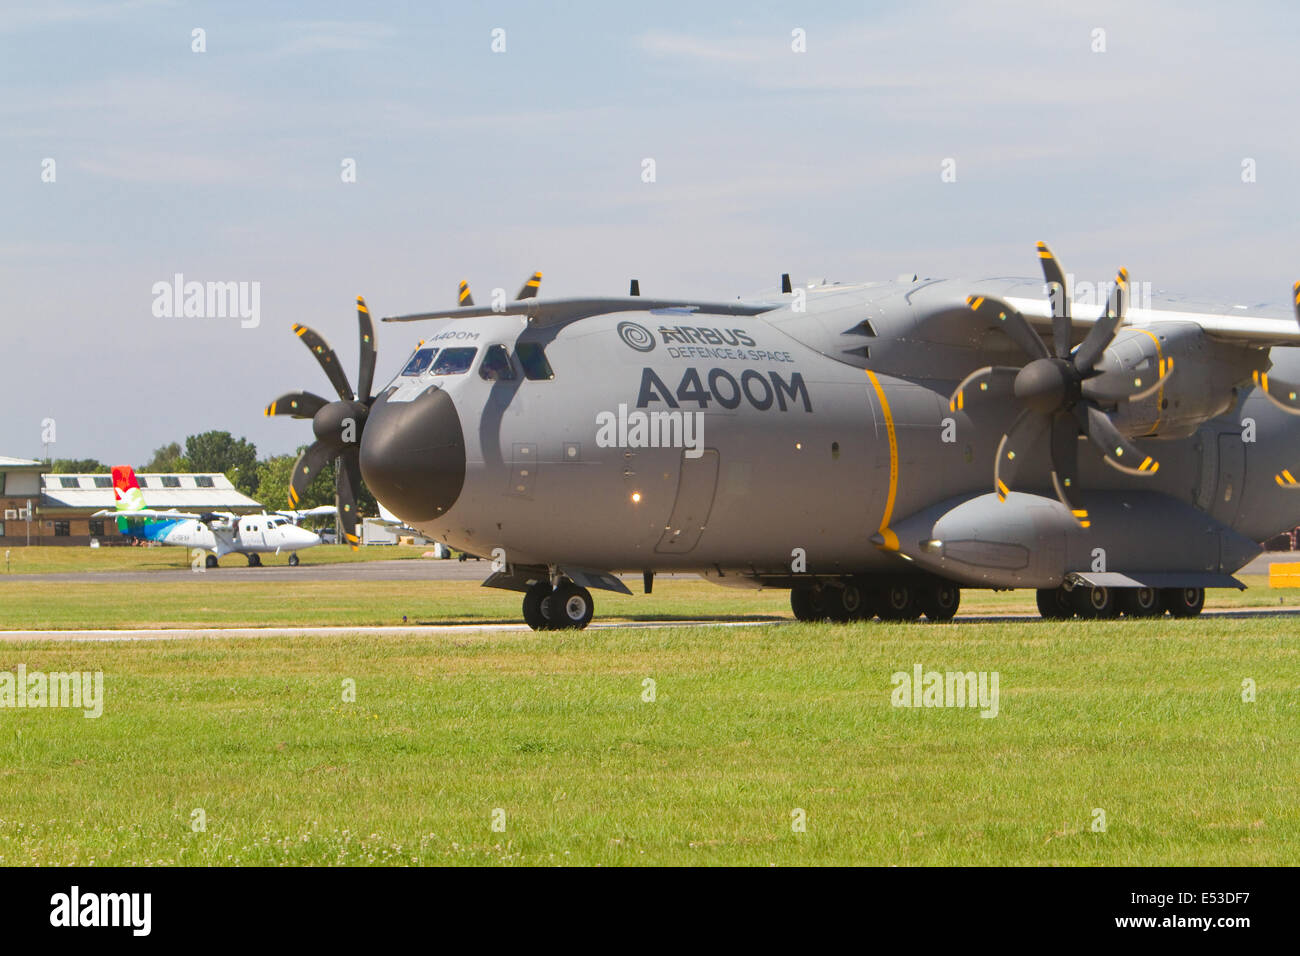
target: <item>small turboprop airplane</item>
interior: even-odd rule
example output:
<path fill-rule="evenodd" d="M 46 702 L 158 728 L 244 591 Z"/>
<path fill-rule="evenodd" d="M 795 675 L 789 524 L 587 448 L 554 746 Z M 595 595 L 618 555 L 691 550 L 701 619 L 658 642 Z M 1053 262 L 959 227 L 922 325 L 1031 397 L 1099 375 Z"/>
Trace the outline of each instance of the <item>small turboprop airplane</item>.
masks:
<path fill-rule="evenodd" d="M 1043 279 L 933 280 L 911 275 L 886 282 L 781 287 L 755 299 L 718 302 L 642 297 L 635 279 L 629 297 L 542 299 L 527 284 L 515 301 L 476 307 L 463 282 L 458 308 L 384 319 L 426 323 L 423 339 L 391 383 L 372 396 L 375 350 L 370 312 L 358 298 L 361 345 L 360 387 L 353 392 L 331 348 L 310 328 L 294 326 L 336 387 L 337 402 L 300 391 L 280 397 L 266 412 L 311 418 L 318 441 L 305 452 L 291 480 L 293 501 L 328 458 L 341 456 L 340 501 L 361 476 L 384 507 L 430 537 L 495 560 L 487 586 L 522 590 L 524 619 L 535 629 L 585 627 L 593 615 L 592 588 L 628 592 L 616 573 L 642 571 L 647 594 L 658 571 L 696 572 L 723 585 L 789 588 L 798 619 L 951 619 L 962 588 L 1035 588 L 1044 618 L 1198 614 L 1207 587 L 1242 587 L 1232 575 L 1260 552 L 1259 542 L 1300 522 L 1300 383 L 1300 284 L 1293 292 L 1297 314 L 1265 306 L 1219 306 L 1168 297 L 1133 296 L 1124 269 L 1093 308 L 1041 242 Z"/>
<path fill-rule="evenodd" d="M 216 568 L 220 558 L 232 553 L 245 554 L 250 567 L 261 566 L 260 554 L 290 552 L 288 563 L 293 567 L 299 564 L 297 552 L 323 543 L 318 535 L 295 524 L 301 518 L 335 513 L 331 505 L 307 510 L 243 515 L 224 512 L 197 514 L 147 508 L 133 469 L 128 466 L 115 466 L 111 469 L 116 505 L 115 509 L 97 511 L 93 517 L 115 517 L 121 534 L 131 538 L 210 552 L 205 558 L 205 567 Z"/>

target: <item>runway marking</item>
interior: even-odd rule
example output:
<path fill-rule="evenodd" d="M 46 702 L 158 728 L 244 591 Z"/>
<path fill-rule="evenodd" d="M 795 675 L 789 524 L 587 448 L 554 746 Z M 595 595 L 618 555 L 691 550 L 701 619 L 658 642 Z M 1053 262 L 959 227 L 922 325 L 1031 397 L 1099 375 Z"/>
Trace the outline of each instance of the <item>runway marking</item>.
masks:
<path fill-rule="evenodd" d="M 493 633 L 510 634 L 533 633 L 525 623 L 445 624 L 417 624 L 374 626 L 231 627 L 127 629 L 12 630 L 0 631 L 0 643 L 16 643 L 40 641 L 71 642 L 129 642 L 212 639 L 234 639 L 321 636 L 435 636 Z M 629 629 L 662 629 L 679 627 L 732 628 L 794 625 L 796 621 L 782 617 L 763 620 L 724 620 L 636 621 L 592 623 L 586 631 Z M 953 621 L 940 624 L 928 622 L 895 622 L 920 627 L 949 627 L 971 624 L 1034 622 L 1042 620 L 1036 612 L 1009 612 L 957 616 Z M 1199 617 L 1259 617 L 1300 616 L 1300 607 L 1261 606 L 1255 607 L 1205 609 Z M 1166 618 L 1129 622 L 1134 626 Z M 882 628 L 885 622 L 859 622 Z M 1079 623 L 1108 623 L 1104 620 Z"/>

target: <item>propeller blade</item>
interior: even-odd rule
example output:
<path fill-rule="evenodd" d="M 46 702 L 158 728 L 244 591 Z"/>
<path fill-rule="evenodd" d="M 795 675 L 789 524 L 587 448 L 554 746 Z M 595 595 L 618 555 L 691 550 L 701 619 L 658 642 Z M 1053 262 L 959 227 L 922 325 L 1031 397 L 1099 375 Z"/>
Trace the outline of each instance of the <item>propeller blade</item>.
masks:
<path fill-rule="evenodd" d="M 1032 359 L 1052 357 L 1047 347 L 1022 314 L 1005 303 L 993 298 L 982 296 L 968 296 L 967 303 L 976 314 L 991 320 L 1011 338 Z"/>
<path fill-rule="evenodd" d="M 1053 345 L 1055 356 L 1064 359 L 1069 357 L 1072 325 L 1070 313 L 1071 302 L 1068 291 L 1065 276 L 1059 263 L 1045 243 L 1040 241 L 1037 246 L 1040 263 L 1048 287 L 1052 306 L 1053 324 Z"/>
<path fill-rule="evenodd" d="M 461 280 L 459 284 L 458 299 L 458 305 L 464 307 L 474 306 L 474 303 L 467 280 Z"/>
<path fill-rule="evenodd" d="M 1159 463 L 1136 448 L 1114 426 L 1107 415 L 1091 403 L 1081 403 L 1075 406 L 1077 415 L 1080 409 L 1086 421 L 1085 434 L 1103 455 L 1107 464 L 1127 474 L 1146 476 L 1154 475 L 1158 471 Z"/>
<path fill-rule="evenodd" d="M 516 301 L 537 297 L 542 276 L 542 271 L 536 271 L 531 276 L 523 285 L 516 297 Z"/>
<path fill-rule="evenodd" d="M 1015 377 L 1019 371 L 1017 367 L 997 366 L 987 366 L 971 373 L 959 384 L 950 398 L 949 405 L 950 411 L 956 412 L 962 410 L 965 404 L 965 393 L 970 390 L 975 397 L 1004 397 L 1012 394 Z"/>
<path fill-rule="evenodd" d="M 1251 375 L 1255 384 L 1275 406 L 1291 414 L 1300 414 L 1300 387 L 1271 377 L 1267 374 L 1257 370 Z"/>
<path fill-rule="evenodd" d="M 1053 418 L 1050 442 L 1053 486 L 1058 498 L 1069 510 L 1083 528 L 1091 527 L 1086 509 L 1076 508 L 1068 495 L 1077 487 L 1077 467 L 1079 426 L 1072 415 L 1057 413 Z"/>
<path fill-rule="evenodd" d="M 349 401 L 354 398 L 345 373 L 339 364 L 336 354 L 324 339 L 312 329 L 304 325 L 294 324 L 293 330 L 313 353 L 341 399 Z"/>
<path fill-rule="evenodd" d="M 267 406 L 264 412 L 266 416 L 287 416 L 310 419 L 321 408 L 327 404 L 327 400 L 310 392 L 298 391 L 283 394 Z"/>
<path fill-rule="evenodd" d="M 357 533 L 358 519 L 356 505 L 356 493 L 360 486 L 359 452 L 354 448 L 343 454 L 336 472 L 336 506 L 338 514 L 338 523 L 339 541 L 348 543 L 354 551 L 358 550 L 359 539 Z"/>
<path fill-rule="evenodd" d="M 308 487 L 324 467 L 337 455 L 337 451 L 317 441 L 305 449 L 294 464 L 288 495 L 290 509 L 296 509 Z"/>
<path fill-rule="evenodd" d="M 1112 341 L 1118 326 L 1123 320 L 1127 290 L 1128 274 L 1126 269 L 1122 268 L 1118 272 L 1112 301 L 1108 301 L 1106 311 L 1091 329 L 1075 353 L 1073 361 L 1075 369 L 1083 373 L 1090 371 Z"/>
<path fill-rule="evenodd" d="M 376 358 L 376 351 L 373 322 L 363 296 L 357 296 L 357 308 L 360 336 L 359 376 L 357 390 L 357 399 L 364 403 L 370 402 Z"/>
<path fill-rule="evenodd" d="M 1113 371 L 1082 382 L 1082 393 L 1085 398 L 1104 403 L 1134 401 L 1145 398 L 1160 388 L 1172 372 L 1174 361 L 1172 356 L 1159 361 L 1154 373 Z M 1300 407 L 1295 411 L 1300 414 Z"/>
<path fill-rule="evenodd" d="M 1002 438 L 998 447 L 995 463 L 995 489 L 1000 500 L 1005 500 L 1010 491 L 1018 470 L 1029 453 L 1041 440 L 1051 424 L 1051 416 L 1032 409 L 1025 409 L 1020 414 L 1011 428 Z"/>

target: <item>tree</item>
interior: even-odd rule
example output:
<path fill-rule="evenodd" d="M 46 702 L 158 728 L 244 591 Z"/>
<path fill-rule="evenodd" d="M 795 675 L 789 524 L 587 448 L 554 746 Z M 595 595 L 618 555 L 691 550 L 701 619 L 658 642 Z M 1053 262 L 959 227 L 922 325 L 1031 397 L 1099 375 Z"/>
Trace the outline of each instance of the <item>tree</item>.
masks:
<path fill-rule="evenodd" d="M 191 470 L 197 472 L 223 472 L 238 490 L 249 496 L 256 495 L 258 488 L 258 465 L 255 445 L 243 438 L 235 439 L 230 432 L 216 430 L 186 437 L 185 456 Z"/>
<path fill-rule="evenodd" d="M 301 446 L 295 454 L 272 456 L 258 463 L 258 489 L 261 502 L 268 511 L 289 510 L 288 490 L 296 460 L 306 446 Z M 303 510 L 318 506 L 335 504 L 335 475 L 336 461 L 329 461 L 320 471 L 308 487 L 296 508 Z M 373 516 L 379 513 L 374 497 L 363 484 L 357 493 L 357 513 L 364 516 Z"/>
<path fill-rule="evenodd" d="M 180 443 L 172 442 L 155 449 L 149 462 L 138 469 L 141 473 L 165 473 L 186 472 L 190 471 L 189 463 L 184 458 Z"/>
<path fill-rule="evenodd" d="M 92 457 L 91 459 L 56 459 L 47 467 L 50 474 L 67 474 L 108 473 L 110 468 Z"/>

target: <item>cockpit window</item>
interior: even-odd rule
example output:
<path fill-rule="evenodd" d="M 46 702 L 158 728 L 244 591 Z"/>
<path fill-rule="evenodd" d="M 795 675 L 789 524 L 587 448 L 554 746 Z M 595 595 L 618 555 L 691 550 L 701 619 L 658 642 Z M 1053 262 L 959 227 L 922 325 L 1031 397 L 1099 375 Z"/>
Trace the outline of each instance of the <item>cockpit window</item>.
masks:
<path fill-rule="evenodd" d="M 514 380 L 516 376 L 512 366 L 505 346 L 499 344 L 490 346 L 486 351 L 478 372 L 482 378 L 489 381 L 507 381 Z"/>
<path fill-rule="evenodd" d="M 517 344 L 516 351 L 524 371 L 525 377 L 530 380 L 549 380 L 554 378 L 554 373 L 546 357 L 541 344 L 533 342 L 521 342 Z"/>
<path fill-rule="evenodd" d="M 420 348 L 415 353 L 401 373 L 402 376 L 414 376 L 422 374 L 430 365 L 438 349 L 434 348 Z"/>
<path fill-rule="evenodd" d="M 478 349 L 471 347 L 443 349 L 432 369 L 432 375 L 448 375 L 461 374 L 469 370 L 472 364 Z"/>

